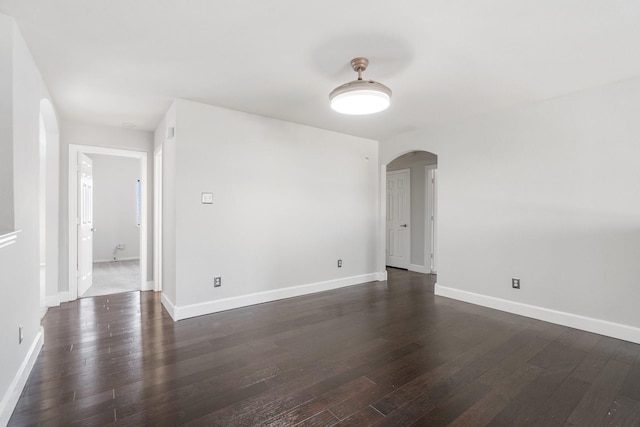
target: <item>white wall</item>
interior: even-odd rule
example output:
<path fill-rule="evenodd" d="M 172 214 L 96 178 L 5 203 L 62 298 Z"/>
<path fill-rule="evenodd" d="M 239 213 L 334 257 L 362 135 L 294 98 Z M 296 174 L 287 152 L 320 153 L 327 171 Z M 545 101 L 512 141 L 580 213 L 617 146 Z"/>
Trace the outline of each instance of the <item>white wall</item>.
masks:
<path fill-rule="evenodd" d="M 376 277 L 376 234 L 378 218 L 378 142 L 178 99 L 176 105 L 176 138 L 164 146 L 175 150 L 175 155 L 165 148 L 165 162 L 175 161 L 175 221 L 176 293 L 174 303 L 189 316 L 257 301 L 246 296 L 282 297 L 280 290 L 309 284 L 308 292 L 327 286 L 370 280 Z M 213 192 L 214 203 L 206 206 L 200 203 L 201 192 Z M 222 288 L 213 288 L 213 276 L 222 276 Z M 165 163 L 165 176 L 171 176 L 171 168 Z M 337 259 L 343 259 L 344 268 L 337 268 Z M 165 240 L 165 254 L 170 250 Z"/>
<path fill-rule="evenodd" d="M 93 225 L 96 230 L 93 234 L 93 262 L 133 259 L 138 259 L 140 254 L 139 234 L 140 230 L 136 222 L 137 214 L 137 197 L 136 184 L 140 177 L 140 160 L 126 157 L 94 154 L 88 155 L 93 161 L 93 182 L 94 220 Z M 124 244 L 124 250 L 114 251 L 118 244 Z"/>
<path fill-rule="evenodd" d="M 0 233 L 14 230 L 13 187 L 13 107 L 12 102 L 13 98 L 12 89 L 13 85 L 12 20 L 8 16 L 0 15 L 0 70 Z"/>
<path fill-rule="evenodd" d="M 62 122 L 60 146 L 60 180 L 61 184 L 60 197 L 60 240 L 61 244 L 60 253 L 60 292 L 68 291 L 69 278 L 68 273 L 68 237 L 69 233 L 68 226 L 68 158 L 69 144 L 86 145 L 147 152 L 149 160 L 146 179 L 148 192 L 148 206 L 153 207 L 153 169 L 152 165 L 153 153 L 153 132 L 85 124 L 66 120 Z M 153 276 L 153 233 L 148 232 L 148 261 L 147 276 L 149 281 Z M 152 230 L 153 218 L 153 209 L 149 208 L 147 218 L 150 232 Z"/>
<path fill-rule="evenodd" d="M 402 153 L 422 148 L 438 155 L 439 185 L 438 292 L 512 310 L 572 323 L 576 326 L 611 334 L 624 335 L 625 339 L 640 341 L 640 311 L 638 307 L 638 279 L 640 275 L 640 166 L 640 120 L 640 82 L 638 78 L 617 84 L 586 91 L 535 105 L 486 115 L 449 126 L 401 136 L 382 143 L 381 162 L 386 163 Z M 522 290 L 511 289 L 511 277 L 520 277 Z"/>
<path fill-rule="evenodd" d="M 12 72 L 10 77 L 12 120 L 13 168 L 15 229 L 22 229 L 15 244 L 0 249 L 0 348 L 0 425 L 7 422 L 42 342 L 39 300 L 39 231 L 38 205 L 39 169 L 39 119 L 41 99 L 49 97 L 46 87 L 26 45 L 13 20 L 0 15 L 0 34 L 4 35 L 1 44 L 5 43 L 8 35 L 12 47 L 7 50 L 5 45 L 0 52 L 0 64 L 12 63 Z M 0 76 L 0 86 L 6 97 L 7 75 L 3 72 Z M 24 329 L 24 342 L 18 343 L 18 328 L 20 324 Z M 51 153 L 56 157 L 58 153 Z"/>

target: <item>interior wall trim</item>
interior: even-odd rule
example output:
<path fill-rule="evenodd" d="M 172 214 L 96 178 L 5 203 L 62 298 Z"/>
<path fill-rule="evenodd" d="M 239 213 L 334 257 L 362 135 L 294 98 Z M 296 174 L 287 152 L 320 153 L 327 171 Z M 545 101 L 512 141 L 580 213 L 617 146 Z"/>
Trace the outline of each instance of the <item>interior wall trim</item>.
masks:
<path fill-rule="evenodd" d="M 45 303 L 47 307 L 53 307 L 58 306 L 62 303 L 68 302 L 70 301 L 69 292 L 67 291 L 63 291 L 53 295 L 47 295 L 45 298 Z"/>
<path fill-rule="evenodd" d="M 176 319 L 175 314 L 175 304 L 169 299 L 167 295 L 163 291 L 161 299 L 161 302 L 163 306 L 167 311 L 170 316 L 174 321 L 178 320 L 180 319 Z"/>
<path fill-rule="evenodd" d="M 0 425 L 7 425 L 15 408 L 29 376 L 34 366 L 44 342 L 44 332 L 41 326 L 12 382 L 11 383 L 0 403 Z"/>
<path fill-rule="evenodd" d="M 329 290 L 376 281 L 378 280 L 378 273 L 370 273 L 361 275 L 353 276 L 332 280 L 284 288 L 234 297 L 194 304 L 179 306 L 175 305 L 167 298 L 165 303 L 165 297 L 163 293 L 162 303 L 175 321 L 203 315 L 274 301 L 282 299 L 306 295 Z"/>
<path fill-rule="evenodd" d="M 63 292 L 59 292 L 59 302 L 62 303 L 68 302 L 71 301 L 70 294 L 68 291 L 61 291 Z"/>
<path fill-rule="evenodd" d="M 56 295 L 47 295 L 45 298 L 45 303 L 46 307 L 55 307 L 60 305 L 60 298 L 59 294 L 54 294 Z"/>
<path fill-rule="evenodd" d="M 432 273 L 429 268 L 429 267 L 424 266 L 415 264 L 410 264 L 408 268 L 409 271 L 425 274 L 430 274 Z"/>
<path fill-rule="evenodd" d="M 640 344 L 640 328 L 560 311 L 484 295 L 442 286 L 435 284 L 435 295 L 454 299 L 523 316 L 561 325 L 594 333 Z"/>
<path fill-rule="evenodd" d="M 134 256 L 132 257 L 117 257 L 117 259 L 95 259 L 94 258 L 93 263 L 99 263 L 118 262 L 122 261 L 139 260 L 139 256 Z"/>

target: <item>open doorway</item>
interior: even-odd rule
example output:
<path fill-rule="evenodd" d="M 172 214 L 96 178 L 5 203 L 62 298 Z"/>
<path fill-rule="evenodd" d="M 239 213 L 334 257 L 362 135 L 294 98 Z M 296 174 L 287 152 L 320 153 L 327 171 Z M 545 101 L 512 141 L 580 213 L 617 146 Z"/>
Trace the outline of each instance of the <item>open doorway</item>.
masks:
<path fill-rule="evenodd" d="M 437 269 L 436 245 L 437 197 L 437 155 L 424 151 L 413 151 L 391 161 L 386 168 L 386 234 L 385 266 L 399 268 L 426 274 L 436 273 Z"/>
<path fill-rule="evenodd" d="M 92 250 L 92 280 L 89 288 L 80 287 L 78 297 L 89 297 L 141 290 L 140 268 L 141 184 L 140 160 L 136 158 L 101 154 L 86 154 L 92 164 L 92 228 L 91 232 Z"/>
<path fill-rule="evenodd" d="M 69 213 L 70 229 L 69 246 L 70 272 L 76 272 L 70 275 L 70 299 L 147 289 L 147 193 L 146 189 L 147 167 L 147 153 L 135 151 L 76 145 L 69 145 Z"/>

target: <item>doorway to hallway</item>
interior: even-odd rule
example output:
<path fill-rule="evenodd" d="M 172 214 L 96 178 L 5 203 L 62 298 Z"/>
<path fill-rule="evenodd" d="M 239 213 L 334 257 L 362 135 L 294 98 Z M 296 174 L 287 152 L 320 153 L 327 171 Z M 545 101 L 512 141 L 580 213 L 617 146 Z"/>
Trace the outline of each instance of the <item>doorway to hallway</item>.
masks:
<path fill-rule="evenodd" d="M 147 152 L 142 152 L 89 146 L 69 145 L 69 226 L 69 257 L 70 261 L 69 287 L 71 300 L 83 297 L 147 289 L 147 194 L 146 189 L 147 167 Z"/>
<path fill-rule="evenodd" d="M 412 151 L 396 158 L 386 166 L 386 194 L 385 265 L 426 274 L 437 273 L 437 155 L 424 151 Z"/>

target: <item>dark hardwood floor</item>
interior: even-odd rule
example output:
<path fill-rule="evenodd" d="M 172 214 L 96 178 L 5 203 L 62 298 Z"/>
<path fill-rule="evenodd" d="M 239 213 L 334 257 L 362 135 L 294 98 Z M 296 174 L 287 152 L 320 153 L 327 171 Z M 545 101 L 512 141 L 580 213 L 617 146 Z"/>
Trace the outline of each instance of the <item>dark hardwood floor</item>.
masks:
<path fill-rule="evenodd" d="M 433 276 L 390 269 L 388 282 L 377 282 L 190 319 L 174 323 L 161 307 L 159 295 L 146 291 L 83 299 L 50 309 L 44 319 L 45 344 L 9 425 L 95 426 L 114 425 L 328 426 L 333 425 L 454 426 L 640 426 L 640 345 L 433 296 Z"/>

